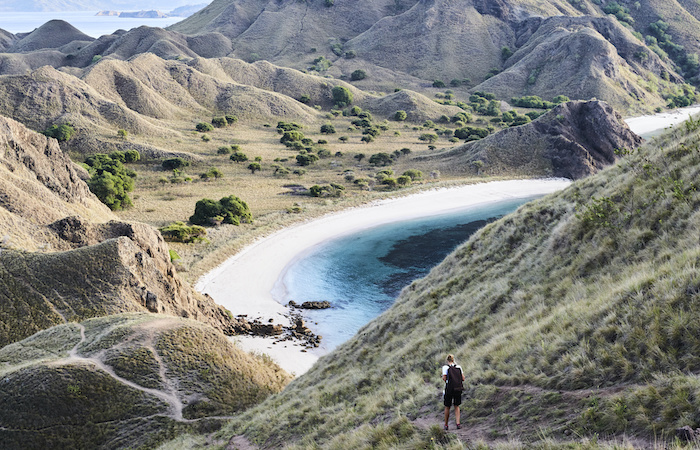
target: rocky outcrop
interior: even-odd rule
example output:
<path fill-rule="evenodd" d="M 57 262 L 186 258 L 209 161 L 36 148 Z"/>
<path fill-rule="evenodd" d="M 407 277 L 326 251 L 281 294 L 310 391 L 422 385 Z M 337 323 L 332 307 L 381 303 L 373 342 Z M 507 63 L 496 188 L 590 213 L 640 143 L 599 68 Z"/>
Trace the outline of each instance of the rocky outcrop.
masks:
<path fill-rule="evenodd" d="M 504 172 L 569 178 L 576 179 L 590 175 L 611 164 L 617 159 L 616 150 L 633 150 L 641 144 L 641 138 L 632 132 L 615 110 L 607 103 L 599 101 L 579 102 L 566 102 L 558 106 L 533 122 L 501 131 L 484 139 L 467 143 L 452 150 L 428 157 L 438 163 L 440 169 L 449 173 L 466 172 L 497 175 Z"/>

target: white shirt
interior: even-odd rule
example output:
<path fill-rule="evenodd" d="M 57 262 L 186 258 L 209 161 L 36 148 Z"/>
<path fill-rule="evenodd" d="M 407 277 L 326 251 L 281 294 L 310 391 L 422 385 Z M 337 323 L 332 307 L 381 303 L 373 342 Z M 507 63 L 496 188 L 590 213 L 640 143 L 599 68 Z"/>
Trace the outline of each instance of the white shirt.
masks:
<path fill-rule="evenodd" d="M 446 365 L 442 366 L 442 374 L 443 376 L 447 376 L 449 365 Z M 454 365 L 458 368 L 463 372 L 461 366 L 456 364 L 452 364 Z M 444 381 L 447 382 L 447 380 Z"/>

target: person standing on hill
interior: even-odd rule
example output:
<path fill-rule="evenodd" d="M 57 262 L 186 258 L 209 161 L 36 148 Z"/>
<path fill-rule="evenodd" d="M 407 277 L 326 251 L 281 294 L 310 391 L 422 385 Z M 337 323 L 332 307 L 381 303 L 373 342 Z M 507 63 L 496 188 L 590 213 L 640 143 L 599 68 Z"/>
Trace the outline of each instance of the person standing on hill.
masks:
<path fill-rule="evenodd" d="M 448 424 L 450 412 L 450 407 L 454 405 L 455 412 L 456 428 L 461 429 L 460 412 L 461 397 L 463 389 L 463 382 L 465 379 L 461 366 L 457 365 L 452 354 L 449 354 L 446 359 L 447 364 L 442 367 L 442 378 L 445 382 L 444 399 L 445 410 L 444 415 L 445 420 L 444 429 L 448 431 Z"/>

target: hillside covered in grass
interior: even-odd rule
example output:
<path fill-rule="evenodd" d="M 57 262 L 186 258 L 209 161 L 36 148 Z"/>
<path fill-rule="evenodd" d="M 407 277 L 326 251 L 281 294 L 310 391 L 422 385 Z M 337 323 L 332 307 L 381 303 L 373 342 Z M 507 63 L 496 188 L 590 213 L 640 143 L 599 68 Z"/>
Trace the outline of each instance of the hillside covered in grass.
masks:
<path fill-rule="evenodd" d="M 242 435 L 263 448 L 293 447 L 364 448 L 378 445 L 393 448 L 421 448 L 432 439 L 521 443 L 526 446 L 602 439 L 628 440 L 641 446 L 673 441 L 677 427 L 698 427 L 700 350 L 697 309 L 700 249 L 698 239 L 700 195 L 696 182 L 700 168 L 699 123 L 691 120 L 673 132 L 638 149 L 628 149 L 623 159 L 607 170 L 577 182 L 564 191 L 529 204 L 475 234 L 424 279 L 407 286 L 394 306 L 287 388 L 231 422 L 218 436 Z M 430 425 L 440 424 L 440 367 L 447 353 L 454 353 L 465 371 L 469 388 L 463 406 L 463 429 L 447 437 Z"/>
<path fill-rule="evenodd" d="M 43 331 L 27 339 L 0 349 L 0 373 L 4 386 L 0 393 L 0 437 L 4 448 L 148 448 L 168 437 L 187 430 L 209 431 L 218 428 L 225 417 L 233 415 L 282 388 L 291 377 L 268 359 L 254 357 L 240 350 L 217 331 L 194 321 L 149 314 L 123 314 L 62 325 Z"/>
<path fill-rule="evenodd" d="M 230 39 L 234 49 L 230 55 L 249 61 L 264 59 L 280 65 L 311 71 L 346 80 L 366 89 L 388 90 L 395 87 L 411 87 L 417 81 L 425 87 L 433 83 L 496 92 L 502 100 L 531 94 L 549 98 L 562 94 L 574 99 L 600 98 L 625 111 L 651 110 L 684 95 L 682 82 L 696 83 L 698 74 L 698 7 L 690 2 L 667 2 L 659 0 L 621 1 L 509 0 L 494 2 L 475 0 L 361 0 L 313 0 L 301 2 L 281 2 L 266 0 L 215 0 L 206 8 L 169 29 L 190 35 L 218 32 Z M 358 78 L 351 74 L 360 69 L 366 76 Z"/>

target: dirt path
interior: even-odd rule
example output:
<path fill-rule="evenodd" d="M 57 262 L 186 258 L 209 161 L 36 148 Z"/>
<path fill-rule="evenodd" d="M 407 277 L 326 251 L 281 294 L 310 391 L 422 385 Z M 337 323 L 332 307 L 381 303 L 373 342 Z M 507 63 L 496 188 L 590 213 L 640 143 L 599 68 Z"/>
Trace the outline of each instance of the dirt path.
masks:
<path fill-rule="evenodd" d="M 80 329 L 81 340 L 68 352 L 68 357 L 55 361 L 59 364 L 90 364 L 107 374 L 116 381 L 124 385 L 156 397 L 168 405 L 168 411 L 164 415 L 178 422 L 191 423 L 206 419 L 230 419 L 234 417 L 228 416 L 207 417 L 196 419 L 187 419 L 183 417 L 183 403 L 177 394 L 176 381 L 167 377 L 167 368 L 154 346 L 155 333 L 152 329 L 142 336 L 144 347 L 150 349 L 158 363 L 161 382 L 165 389 L 157 389 L 145 387 L 118 375 L 113 368 L 106 364 L 102 358 L 106 350 L 101 351 L 90 357 L 82 356 L 79 349 L 86 341 L 85 327 L 81 324 L 76 324 Z M 109 330 L 100 334 L 106 335 Z"/>

